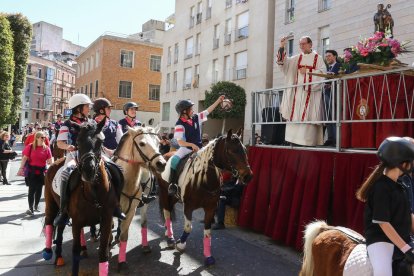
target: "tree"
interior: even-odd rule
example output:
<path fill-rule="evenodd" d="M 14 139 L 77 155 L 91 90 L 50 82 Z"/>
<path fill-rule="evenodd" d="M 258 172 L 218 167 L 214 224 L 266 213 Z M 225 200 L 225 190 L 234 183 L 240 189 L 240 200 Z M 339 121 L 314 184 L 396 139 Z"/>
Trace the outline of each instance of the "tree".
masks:
<path fill-rule="evenodd" d="M 19 13 L 20 14 L 13 14 L 7 15 L 7 18 L 10 23 L 10 27 L 13 34 L 14 41 L 13 44 L 14 55 L 15 69 L 14 74 L 12 96 L 11 109 L 7 120 L 9 124 L 14 124 L 18 119 L 18 112 L 21 108 L 21 100 L 22 90 L 24 86 L 26 79 L 26 73 L 27 63 L 29 55 L 30 47 L 32 36 L 32 26 L 29 21 L 26 17 Z"/>
<path fill-rule="evenodd" d="M 220 108 L 215 109 L 210 115 L 212 119 L 224 119 L 222 129 L 222 133 L 224 133 L 225 125 L 225 118 L 242 118 L 244 117 L 246 102 L 246 94 L 244 88 L 231 82 L 221 81 L 211 86 L 211 91 L 205 91 L 205 97 L 204 106 L 208 107 L 215 102 L 220 95 L 224 95 L 233 102 L 233 108 L 227 112 Z"/>
<path fill-rule="evenodd" d="M 14 73 L 13 44 L 13 37 L 11 29 L 10 24 L 5 15 L 0 14 L 0 126 L 6 124 L 10 111 L 12 99 L 12 94 Z"/>

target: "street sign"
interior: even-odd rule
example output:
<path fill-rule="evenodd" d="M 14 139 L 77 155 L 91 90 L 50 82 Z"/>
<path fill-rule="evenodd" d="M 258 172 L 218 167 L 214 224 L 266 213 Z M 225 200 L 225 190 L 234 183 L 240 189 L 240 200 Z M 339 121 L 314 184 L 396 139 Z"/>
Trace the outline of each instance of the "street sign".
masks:
<path fill-rule="evenodd" d="M 64 109 L 64 117 L 66 118 L 70 117 L 71 113 L 72 115 L 72 110 L 70 109 Z"/>

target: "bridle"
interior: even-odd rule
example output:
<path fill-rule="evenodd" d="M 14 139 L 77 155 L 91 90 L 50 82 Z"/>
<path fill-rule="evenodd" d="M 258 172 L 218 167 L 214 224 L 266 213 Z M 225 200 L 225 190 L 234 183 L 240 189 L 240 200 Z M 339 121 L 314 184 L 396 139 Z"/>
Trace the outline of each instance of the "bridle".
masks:
<path fill-rule="evenodd" d="M 101 156 L 99 154 L 99 158 L 94 152 L 88 152 L 84 154 L 77 160 L 79 172 L 81 172 L 85 161 L 89 158 L 93 159 L 95 162 L 94 172 L 95 170 L 96 172 L 98 168 L 101 160 Z"/>
<path fill-rule="evenodd" d="M 160 154 L 162 153 L 157 152 L 150 158 L 142 151 L 135 139 L 139 136 L 142 135 L 152 135 L 156 136 L 157 135 L 156 133 L 148 132 L 143 132 L 139 133 L 132 138 L 136 149 L 140 155 L 144 162 L 132 160 L 130 159 L 124 158 L 118 155 L 114 155 L 114 160 L 115 162 L 117 158 L 118 159 L 128 163 L 129 164 L 146 164 L 149 166 L 154 159 L 162 155 Z"/>
<path fill-rule="evenodd" d="M 238 178 L 239 176 L 239 172 L 231 163 L 228 157 L 229 155 L 227 145 L 226 137 L 223 136 L 219 138 L 218 139 L 216 143 L 217 143 L 221 140 L 224 140 L 224 153 L 227 158 L 225 158 L 226 161 L 223 167 L 218 166 L 216 161 L 215 160 L 216 156 L 215 155 L 215 147 L 217 144 L 214 146 L 212 156 L 212 160 L 215 166 L 222 170 L 227 169 L 225 170 L 229 170 L 234 178 Z M 247 164 L 247 168 L 250 168 L 249 164 L 248 166 Z M 227 168 L 225 167 L 228 166 Z"/>

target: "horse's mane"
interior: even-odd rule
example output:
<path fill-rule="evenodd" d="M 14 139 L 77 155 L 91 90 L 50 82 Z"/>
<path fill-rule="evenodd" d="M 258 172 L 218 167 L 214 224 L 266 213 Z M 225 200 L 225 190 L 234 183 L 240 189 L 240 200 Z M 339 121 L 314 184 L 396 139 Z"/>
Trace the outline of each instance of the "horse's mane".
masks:
<path fill-rule="evenodd" d="M 193 162 L 193 166 L 194 172 L 205 169 L 206 170 L 208 166 L 208 162 L 212 159 L 214 152 L 215 147 L 221 138 L 222 137 L 211 140 L 205 147 L 204 147 L 198 151 L 196 157 Z"/>

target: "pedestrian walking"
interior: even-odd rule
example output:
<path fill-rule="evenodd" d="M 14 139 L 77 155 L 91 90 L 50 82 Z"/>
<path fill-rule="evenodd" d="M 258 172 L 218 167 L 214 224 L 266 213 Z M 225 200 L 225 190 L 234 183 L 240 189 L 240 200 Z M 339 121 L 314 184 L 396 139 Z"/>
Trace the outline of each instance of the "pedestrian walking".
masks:
<path fill-rule="evenodd" d="M 17 154 L 12 150 L 9 143 L 10 139 L 10 134 L 5 131 L 1 133 L 0 138 L 0 170 L 1 172 L 3 185 L 12 185 L 8 182 L 7 177 L 7 168 L 9 161 L 10 160 L 15 158 Z"/>
<path fill-rule="evenodd" d="M 27 177 L 27 181 L 26 183 L 29 187 L 28 196 L 28 200 L 29 208 L 26 212 L 27 215 L 32 216 L 34 215 L 34 211 L 39 213 L 39 203 L 41 196 L 44 183 L 44 176 L 46 169 L 46 164 L 51 165 L 53 161 L 52 155 L 49 147 L 45 143 L 46 138 L 46 133 L 43 131 L 39 131 L 35 133 L 35 134 L 33 143 L 26 146 L 22 152 L 23 156 L 19 170 L 17 174 L 21 176 L 23 175 Z M 25 167 L 26 166 L 27 173 L 24 173 Z"/>

